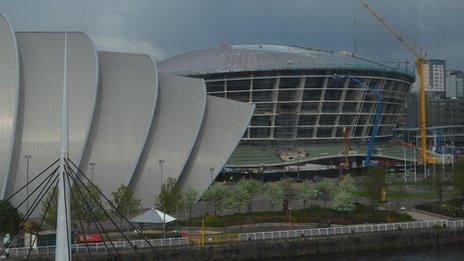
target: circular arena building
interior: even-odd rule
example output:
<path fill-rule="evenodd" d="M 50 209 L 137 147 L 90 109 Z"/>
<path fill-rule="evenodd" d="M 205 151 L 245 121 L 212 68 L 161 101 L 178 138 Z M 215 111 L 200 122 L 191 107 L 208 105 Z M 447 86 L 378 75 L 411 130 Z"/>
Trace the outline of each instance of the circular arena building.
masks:
<path fill-rule="evenodd" d="M 256 104 L 256 108 L 249 127 L 242 137 L 242 142 L 230 160 L 229 165 L 279 164 L 294 160 L 292 153 L 284 153 L 290 147 L 299 146 L 296 150 L 298 158 L 315 158 L 319 155 L 328 157 L 342 152 L 344 148 L 340 144 L 344 137 L 343 129 L 346 128 L 349 141 L 359 147 L 358 154 L 365 154 L 365 145 L 371 135 L 377 98 L 368 87 L 379 90 L 383 96 L 383 103 L 377 137 L 380 140 L 391 137 L 400 120 L 411 85 L 416 80 L 412 73 L 358 57 L 348 52 L 334 52 L 290 46 L 266 45 L 233 45 L 190 52 L 158 62 L 159 71 L 205 79 L 208 95 Z M 252 152 L 241 161 L 237 157 Z"/>

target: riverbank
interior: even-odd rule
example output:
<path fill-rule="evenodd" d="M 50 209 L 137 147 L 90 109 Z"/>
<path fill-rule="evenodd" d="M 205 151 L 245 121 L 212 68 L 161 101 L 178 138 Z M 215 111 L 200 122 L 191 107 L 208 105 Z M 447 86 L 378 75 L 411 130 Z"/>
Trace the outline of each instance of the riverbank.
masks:
<path fill-rule="evenodd" d="M 243 242 L 215 245 L 211 245 L 203 247 L 198 246 L 192 247 L 192 246 L 173 249 L 163 249 L 160 253 L 160 260 L 185 260 L 186 256 L 190 261 L 203 260 L 259 260 L 273 258 L 286 258 L 302 256 L 321 255 L 340 253 L 359 252 L 371 252 L 418 247 L 435 246 L 443 244 L 459 243 L 464 242 L 464 230 L 458 230 L 442 228 L 433 228 L 421 230 L 402 230 L 376 233 L 310 238 L 300 237 L 302 238 L 269 240 Z"/>
<path fill-rule="evenodd" d="M 364 233 L 357 234 L 350 233 L 342 235 L 316 236 L 302 236 L 286 239 L 258 240 L 249 240 L 202 246 L 197 245 L 157 248 L 158 254 L 155 255 L 152 249 L 141 249 L 137 250 L 145 256 L 136 255 L 133 251 L 120 251 L 121 256 L 116 258 L 104 253 L 93 253 L 91 257 L 84 253 L 74 256 L 74 260 L 174 260 L 187 260 L 191 261 L 210 260 L 265 260 L 273 258 L 291 258 L 295 257 L 328 255 L 357 252 L 373 253 L 397 249 L 405 249 L 419 247 L 429 247 L 464 242 L 464 229 L 447 228 L 436 225 L 431 228 L 423 229 L 397 229 L 393 231 Z M 52 258 L 43 255 L 30 260 L 48 260 Z"/>

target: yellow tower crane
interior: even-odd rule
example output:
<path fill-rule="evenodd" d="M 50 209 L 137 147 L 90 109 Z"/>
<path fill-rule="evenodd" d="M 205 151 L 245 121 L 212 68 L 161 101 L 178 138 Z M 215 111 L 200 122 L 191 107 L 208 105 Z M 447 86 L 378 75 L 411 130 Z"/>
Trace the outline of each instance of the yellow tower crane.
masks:
<path fill-rule="evenodd" d="M 396 29 L 380 14 L 368 3 L 364 0 L 358 0 L 380 23 L 405 47 L 415 56 L 416 60 L 416 69 L 418 74 L 419 80 L 419 125 L 421 140 L 420 150 L 421 154 L 421 158 L 422 162 L 427 163 L 435 163 L 436 161 L 435 157 L 427 155 L 426 119 L 426 101 L 425 84 L 424 67 L 427 62 L 426 56 L 426 52 L 413 41 L 408 39 L 404 36 L 402 32 Z"/>

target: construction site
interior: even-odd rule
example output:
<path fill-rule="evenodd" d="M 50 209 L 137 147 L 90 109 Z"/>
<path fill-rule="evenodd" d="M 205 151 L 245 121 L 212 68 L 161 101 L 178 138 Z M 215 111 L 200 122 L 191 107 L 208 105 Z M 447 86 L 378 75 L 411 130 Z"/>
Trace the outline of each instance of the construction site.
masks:
<path fill-rule="evenodd" d="M 410 178 L 422 177 L 435 170 L 437 165 L 450 165 L 459 157 L 463 142 L 463 130 L 462 111 L 459 107 L 460 98 L 446 100 L 445 73 L 444 66 L 437 68 L 435 60 L 428 60 L 425 50 L 409 39 L 393 26 L 366 1 L 359 1 L 392 36 L 416 58 L 414 67 L 390 67 L 374 61 L 364 59 L 351 52 L 334 52 L 295 46 L 283 46 L 259 44 L 253 45 L 225 45 L 215 48 L 189 52 L 159 62 L 159 72 L 175 73 L 179 75 L 204 79 L 209 95 L 255 104 L 256 108 L 249 126 L 239 145 L 230 158 L 218 179 L 222 178 L 255 174 L 257 178 L 261 177 L 275 179 L 272 173 L 292 173 L 291 177 L 299 177 L 300 172 L 331 173 L 358 172 L 371 166 L 387 167 Z M 457 116 L 449 118 L 449 110 L 443 110 L 451 104 L 456 104 L 454 112 Z M 438 82 L 443 86 L 437 91 L 434 86 Z M 448 89 L 455 88 L 450 82 Z"/>

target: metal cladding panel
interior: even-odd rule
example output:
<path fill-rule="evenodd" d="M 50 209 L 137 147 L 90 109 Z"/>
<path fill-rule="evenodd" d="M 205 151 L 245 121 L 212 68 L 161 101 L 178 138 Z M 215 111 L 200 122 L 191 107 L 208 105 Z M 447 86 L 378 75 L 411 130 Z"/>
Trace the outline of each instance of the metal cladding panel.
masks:
<path fill-rule="evenodd" d="M 103 192 L 108 196 L 122 184 L 127 186 L 144 146 L 153 119 L 158 93 L 158 86 L 156 68 L 149 55 L 103 52 L 99 52 L 100 72 L 100 85 L 101 91 L 99 111 L 94 137 L 89 138 L 93 141 L 90 152 L 89 162 L 94 162 L 93 177 L 90 168 L 84 170 L 89 178 L 93 178 L 96 183 L 101 186 Z"/>
<path fill-rule="evenodd" d="M 62 98 L 64 59 L 64 33 L 57 32 L 31 33 L 16 33 L 21 63 L 21 94 L 20 115 L 21 127 L 18 136 L 18 153 L 12 169 L 13 184 L 9 185 L 9 192 L 15 191 L 26 183 L 26 154 L 31 155 L 29 177 L 32 178 L 59 157 L 60 149 L 61 109 Z M 68 33 L 68 46 L 69 132 L 70 141 L 69 146 L 70 158 L 75 161 L 79 160 L 93 112 L 97 85 L 97 62 L 95 48 L 90 39 L 83 33 Z M 20 198 L 26 196 L 23 194 L 14 198 Z"/>
<path fill-rule="evenodd" d="M 205 191 L 222 169 L 225 164 L 238 144 L 249 123 L 255 107 L 253 104 L 239 102 L 211 96 L 208 95 L 205 115 L 202 126 L 195 145 L 187 164 L 181 175 L 180 182 L 182 189 L 185 190 L 191 187 L 198 191 L 201 195 Z M 211 174 L 210 168 L 214 168 Z"/>
<path fill-rule="evenodd" d="M 152 206 L 155 196 L 159 194 L 161 187 L 161 168 L 159 165 L 159 160 L 164 160 L 163 169 L 163 181 L 165 182 L 170 177 L 177 180 L 181 173 L 193 148 L 199 132 L 203 118 L 206 104 L 206 88 L 203 80 L 189 78 L 166 74 L 161 74 L 159 77 L 159 94 L 158 105 L 151 138 L 149 150 L 142 170 L 139 175 L 134 178 L 131 183 L 137 197 L 142 198 L 142 206 Z"/>
<path fill-rule="evenodd" d="M 364 70 L 393 73 L 407 77 L 413 80 L 414 75 L 409 72 L 398 70 L 379 63 L 357 57 L 347 54 L 321 50 L 291 46 L 267 45 L 230 45 L 184 53 L 164 60 L 158 63 L 159 71 L 163 73 L 167 72 L 176 73 L 180 75 L 188 76 L 221 73 L 279 70 L 330 70 L 334 69 L 343 70 Z"/>
<path fill-rule="evenodd" d="M 19 66 L 17 49 L 15 35 L 7 19 L 0 14 L 0 198 L 3 198 L 5 192 L 12 155 L 13 144 L 15 135 L 14 136 L 14 131 L 16 123 L 19 91 Z"/>

